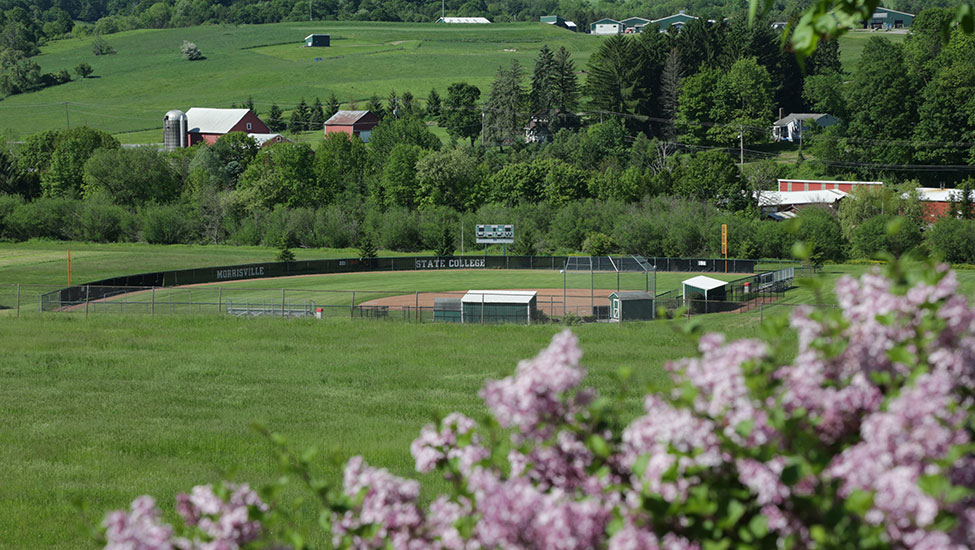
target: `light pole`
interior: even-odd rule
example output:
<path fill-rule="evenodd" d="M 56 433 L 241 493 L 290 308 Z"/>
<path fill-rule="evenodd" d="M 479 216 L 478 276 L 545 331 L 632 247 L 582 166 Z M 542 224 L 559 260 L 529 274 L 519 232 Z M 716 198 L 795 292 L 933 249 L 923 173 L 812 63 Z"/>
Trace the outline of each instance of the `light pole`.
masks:
<path fill-rule="evenodd" d="M 566 269 L 560 270 L 563 275 L 563 318 L 566 314 Z"/>

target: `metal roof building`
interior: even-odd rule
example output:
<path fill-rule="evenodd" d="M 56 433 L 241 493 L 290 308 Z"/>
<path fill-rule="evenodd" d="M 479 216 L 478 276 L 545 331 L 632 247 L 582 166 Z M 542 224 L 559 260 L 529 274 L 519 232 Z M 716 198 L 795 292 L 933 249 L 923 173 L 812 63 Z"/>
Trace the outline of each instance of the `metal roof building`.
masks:
<path fill-rule="evenodd" d="M 666 32 L 672 27 L 678 31 L 682 29 L 684 25 L 693 20 L 699 19 L 698 17 L 687 14 L 682 10 L 676 14 L 651 21 L 650 23 L 659 26 L 661 32 Z"/>
<path fill-rule="evenodd" d="M 537 291 L 485 290 L 469 290 L 461 300 L 462 306 L 462 323 L 511 323 L 530 324 L 536 315 Z"/>
<path fill-rule="evenodd" d="M 864 28 L 879 29 L 908 28 L 912 25 L 915 15 L 912 14 L 878 6 L 868 20 L 864 21 Z"/>
<path fill-rule="evenodd" d="M 280 134 L 274 133 L 251 133 L 247 135 L 255 140 L 256 144 L 260 147 L 268 146 L 276 143 L 287 142 L 291 141 Z"/>
<path fill-rule="evenodd" d="M 654 301 L 654 297 L 651 293 L 643 291 L 620 291 L 609 294 L 610 304 L 610 318 L 618 321 L 639 320 L 650 320 L 655 318 Z"/>
<path fill-rule="evenodd" d="M 379 123 L 379 118 L 369 110 L 341 110 L 327 120 L 324 125 L 325 136 L 337 132 L 341 132 L 349 135 L 358 137 L 364 142 L 368 142 L 370 138 L 372 129 Z"/>
<path fill-rule="evenodd" d="M 249 109 L 190 108 L 185 114 L 187 121 L 187 145 L 191 146 L 201 142 L 212 144 L 221 136 L 231 132 L 240 132 L 260 134 L 271 133 L 270 129 Z"/>
<path fill-rule="evenodd" d="M 606 35 L 619 34 L 623 33 L 625 26 L 620 22 L 612 19 L 604 18 L 590 24 L 590 33 L 595 34 Z"/>
<path fill-rule="evenodd" d="M 483 17 L 441 17 L 435 22 L 440 23 L 465 24 L 490 24 L 491 21 Z"/>
<path fill-rule="evenodd" d="M 697 276 L 682 282 L 682 294 L 686 306 L 694 313 L 707 313 L 710 311 L 719 311 L 719 309 L 709 306 L 708 302 L 713 301 L 722 301 L 726 299 L 727 282 L 704 276 Z"/>
<path fill-rule="evenodd" d="M 306 48 L 307 47 L 330 47 L 330 34 L 311 34 L 304 38 Z"/>

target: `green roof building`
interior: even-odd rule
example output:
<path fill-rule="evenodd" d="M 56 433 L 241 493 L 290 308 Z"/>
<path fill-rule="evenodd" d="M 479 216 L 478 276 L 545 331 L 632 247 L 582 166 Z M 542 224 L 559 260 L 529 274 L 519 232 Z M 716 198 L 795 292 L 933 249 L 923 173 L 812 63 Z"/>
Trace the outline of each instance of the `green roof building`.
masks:
<path fill-rule="evenodd" d="M 533 291 L 484 290 L 469 290 L 461 300 L 462 304 L 462 323 L 506 323 L 529 324 L 536 318 L 537 292 Z"/>
<path fill-rule="evenodd" d="M 864 22 L 864 28 L 879 29 L 910 28 L 912 24 L 915 15 L 882 7 L 877 7 L 871 17 Z"/>
<path fill-rule="evenodd" d="M 721 311 L 720 305 L 708 303 L 718 301 L 723 302 L 726 298 L 727 282 L 704 276 L 697 276 L 682 282 L 682 293 L 685 305 L 689 308 L 692 313 L 705 313 Z"/>
<path fill-rule="evenodd" d="M 651 21 L 650 23 L 656 25 L 660 28 L 660 32 L 666 32 L 672 29 L 678 31 L 680 31 L 688 22 L 699 19 L 698 17 L 687 14 L 683 11 L 680 11 L 679 13 L 669 16 Z"/>

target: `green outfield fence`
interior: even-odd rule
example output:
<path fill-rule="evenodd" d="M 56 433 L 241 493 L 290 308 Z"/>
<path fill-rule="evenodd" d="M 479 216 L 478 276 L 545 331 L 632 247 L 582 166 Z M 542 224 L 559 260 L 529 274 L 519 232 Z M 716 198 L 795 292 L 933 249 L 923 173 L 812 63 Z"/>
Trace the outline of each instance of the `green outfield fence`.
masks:
<path fill-rule="evenodd" d="M 165 271 L 116 277 L 58 289 L 41 296 L 40 307 L 42 311 L 52 311 L 75 306 L 80 303 L 107 299 L 129 292 L 151 288 L 163 288 L 194 284 L 236 281 L 251 279 L 305 275 L 384 271 L 472 269 L 539 269 L 546 270 L 567 269 L 582 270 L 583 258 L 596 270 L 643 271 L 649 268 L 656 271 L 748 273 L 755 272 L 756 260 L 625 256 L 586 257 L 572 256 L 467 256 L 452 257 L 423 256 L 362 259 L 334 259 L 252 264 Z"/>

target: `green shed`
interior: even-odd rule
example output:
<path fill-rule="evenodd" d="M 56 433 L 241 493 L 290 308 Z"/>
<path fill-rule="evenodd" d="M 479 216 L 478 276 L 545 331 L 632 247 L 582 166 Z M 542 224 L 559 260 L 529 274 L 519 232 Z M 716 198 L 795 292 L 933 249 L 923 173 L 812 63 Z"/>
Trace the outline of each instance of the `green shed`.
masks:
<path fill-rule="evenodd" d="M 864 22 L 865 28 L 874 29 L 884 29 L 907 28 L 911 27 L 915 15 L 878 6 L 870 18 Z"/>
<path fill-rule="evenodd" d="M 720 311 L 721 308 L 707 302 L 719 301 L 723 302 L 726 298 L 727 282 L 704 276 L 697 276 L 682 282 L 682 293 L 685 303 L 693 313 L 704 313 Z"/>
<path fill-rule="evenodd" d="M 309 34 L 305 39 L 305 47 L 330 47 L 330 34 Z"/>
<path fill-rule="evenodd" d="M 641 320 L 651 320 L 655 318 L 654 296 L 648 292 L 640 291 L 620 291 L 609 294 L 610 304 L 610 317 L 614 320 L 620 321 Z"/>
<path fill-rule="evenodd" d="M 531 324 L 532 320 L 536 318 L 537 296 L 536 291 L 475 290 L 469 290 L 461 300 L 462 304 L 462 323 L 508 323 Z"/>

